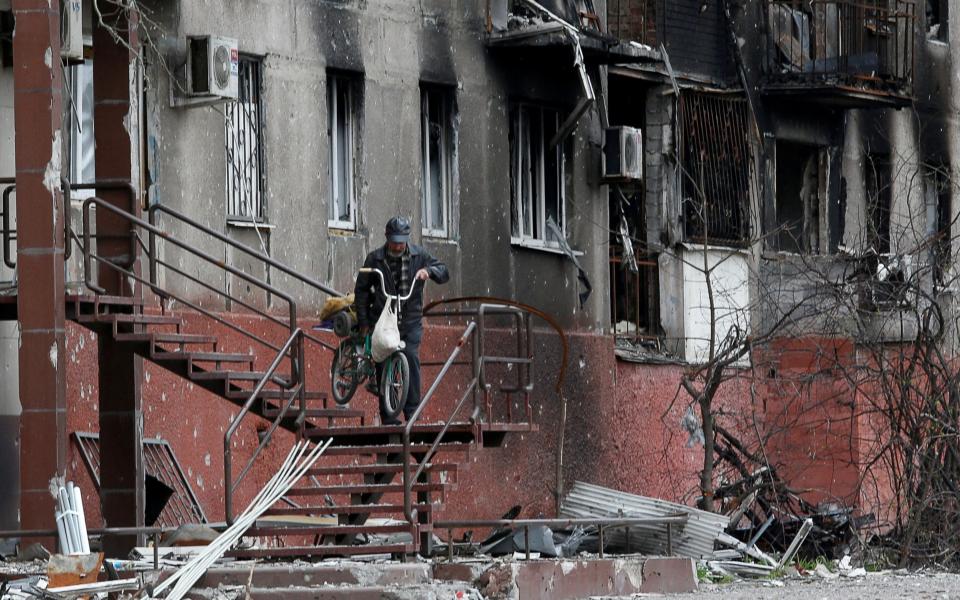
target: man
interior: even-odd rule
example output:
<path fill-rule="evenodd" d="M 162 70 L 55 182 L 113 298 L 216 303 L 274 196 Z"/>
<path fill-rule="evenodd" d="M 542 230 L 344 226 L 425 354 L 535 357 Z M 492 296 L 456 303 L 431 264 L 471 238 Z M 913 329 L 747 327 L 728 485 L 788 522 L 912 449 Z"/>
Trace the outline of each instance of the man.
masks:
<path fill-rule="evenodd" d="M 387 295 L 406 295 L 417 281 L 412 296 L 402 304 L 398 319 L 401 338 L 406 344 L 402 351 L 408 359 L 410 376 L 408 395 L 402 412 L 408 420 L 416 410 L 420 402 L 420 371 L 419 348 L 423 332 L 422 324 L 423 291 L 427 278 L 441 285 L 450 279 L 446 265 L 433 257 L 423 248 L 409 243 L 411 227 L 407 218 L 398 216 L 390 219 L 385 228 L 386 243 L 366 256 L 363 266 L 380 270 L 384 275 Z M 368 333 L 379 317 L 386 303 L 378 275 L 361 273 L 358 277 L 355 289 L 355 302 L 359 327 L 364 333 Z M 381 414 L 382 424 L 400 424 L 399 420 Z M 377 379 L 379 384 L 380 370 L 378 366 Z"/>

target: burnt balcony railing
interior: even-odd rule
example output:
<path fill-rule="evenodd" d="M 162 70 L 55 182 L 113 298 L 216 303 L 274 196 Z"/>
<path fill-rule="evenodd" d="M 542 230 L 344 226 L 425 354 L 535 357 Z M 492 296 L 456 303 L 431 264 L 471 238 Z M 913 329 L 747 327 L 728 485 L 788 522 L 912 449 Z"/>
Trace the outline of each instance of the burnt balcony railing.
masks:
<path fill-rule="evenodd" d="M 764 87 L 766 92 L 794 93 L 818 90 L 852 98 L 882 100 L 895 104 L 908 100 L 912 94 L 916 8 L 914 0 L 766 0 L 767 44 Z"/>

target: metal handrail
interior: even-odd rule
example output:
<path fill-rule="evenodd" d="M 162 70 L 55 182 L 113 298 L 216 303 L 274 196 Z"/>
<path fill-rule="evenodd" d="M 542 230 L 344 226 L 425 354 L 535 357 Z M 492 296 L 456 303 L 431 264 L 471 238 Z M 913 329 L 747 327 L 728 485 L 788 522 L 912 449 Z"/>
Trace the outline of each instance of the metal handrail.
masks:
<path fill-rule="evenodd" d="M 244 244 L 240 243 L 180 212 L 162 204 L 155 204 L 148 209 L 149 219 L 153 225 L 158 227 L 159 218 L 158 213 L 169 216 L 204 233 L 245 254 L 260 261 L 265 265 L 273 268 L 314 289 L 330 296 L 340 297 L 344 295 L 340 292 Z M 336 350 L 336 346 L 326 342 L 304 330 L 304 338 L 325 349 L 332 352 Z M 148 256 L 156 256 L 156 235 L 150 235 Z M 156 268 L 156 263 L 150 263 L 151 270 Z M 295 324 L 300 327 L 300 322 Z"/>
<path fill-rule="evenodd" d="M 299 413 L 301 418 L 305 415 L 304 381 L 303 372 L 295 374 L 297 381 L 286 401 L 282 405 L 277 416 L 262 436 L 259 444 L 236 479 L 232 478 L 232 439 L 244 418 L 249 412 L 267 384 L 274 375 L 288 353 L 292 356 L 302 353 L 304 331 L 297 328 L 280 349 L 269 367 L 253 389 L 247 400 L 224 434 L 224 474 L 225 518 L 229 525 L 233 523 L 233 495 L 237 487 L 247 474 L 257 458 L 283 420 L 287 417 L 287 413 L 296 398 L 300 399 Z"/>
<path fill-rule="evenodd" d="M 469 396 L 474 395 L 475 408 L 471 419 L 476 419 L 479 414 L 479 406 L 475 394 L 481 377 L 482 363 L 475 358 L 478 347 L 476 340 L 477 323 L 471 320 L 457 344 L 414 413 L 407 421 L 403 434 L 403 473 L 404 513 L 409 523 L 414 524 L 417 515 L 412 506 L 412 494 L 413 482 L 420 477 L 465 401 Z M 415 474 L 411 477 L 410 470 L 411 444 L 411 435 L 413 427 L 419 419 L 425 408 L 433 397 L 441 382 L 457 358 L 470 336 L 474 336 L 474 345 L 473 378 L 439 433 L 430 448 L 419 462 L 419 466 Z"/>
<path fill-rule="evenodd" d="M 135 226 L 143 229 L 153 236 L 159 235 L 169 242 L 181 249 L 287 302 L 288 306 L 289 322 L 288 326 L 291 333 L 297 328 L 297 308 L 295 300 L 288 294 L 269 284 L 238 269 L 163 232 L 152 224 L 114 206 L 97 197 L 92 197 L 83 202 L 83 235 L 84 277 L 87 287 L 98 293 L 105 293 L 106 290 L 92 281 L 92 260 L 105 264 L 146 285 L 159 295 L 173 298 L 194 310 L 212 318 L 262 345 L 277 349 L 263 338 L 234 325 L 187 299 L 160 287 L 155 266 L 151 268 L 150 278 L 145 278 L 123 265 L 117 265 L 110 259 L 94 254 L 91 248 L 90 209 L 91 205 L 109 211 L 125 219 Z M 207 284 L 197 277 L 185 275 L 189 280 L 202 286 Z M 166 266 L 165 261 L 157 261 L 154 255 L 150 253 L 151 265 L 162 264 Z M 134 249 L 132 254 L 136 256 L 136 244 L 137 236 L 131 231 L 131 238 Z M 298 371 L 298 366 L 291 358 L 291 371 Z M 253 310 L 259 316 L 270 316 L 265 311 Z M 218 292 L 223 296 L 235 301 L 239 300 L 223 292 Z"/>

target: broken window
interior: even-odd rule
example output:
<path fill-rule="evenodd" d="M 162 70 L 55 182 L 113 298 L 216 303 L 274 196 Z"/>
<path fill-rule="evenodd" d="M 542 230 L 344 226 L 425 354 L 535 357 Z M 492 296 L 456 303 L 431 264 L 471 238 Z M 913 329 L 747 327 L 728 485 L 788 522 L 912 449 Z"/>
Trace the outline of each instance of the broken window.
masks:
<path fill-rule="evenodd" d="M 422 225 L 424 235 L 439 237 L 448 237 L 452 199 L 455 145 L 453 121 L 455 114 L 455 103 L 453 90 L 447 88 L 432 86 L 424 86 L 421 91 L 422 187 Z"/>
<path fill-rule="evenodd" d="M 239 61 L 238 80 L 238 98 L 236 102 L 225 104 L 225 126 L 227 211 L 229 220 L 256 221 L 264 218 L 265 181 L 261 94 L 262 64 L 259 59 L 248 56 L 241 56 Z"/>
<path fill-rule="evenodd" d="M 950 171 L 947 165 L 940 164 L 928 166 L 926 180 L 927 191 L 929 200 L 936 208 L 935 237 L 932 244 L 933 273 L 935 283 L 941 286 L 950 284 L 948 273 L 952 257 L 952 232 L 953 220 L 952 197 L 952 185 Z"/>
<path fill-rule="evenodd" d="M 92 60 L 88 58 L 84 62 L 72 65 L 65 71 L 70 94 L 69 120 L 72 127 L 69 141 L 70 157 L 70 182 L 74 184 L 92 183 L 96 180 L 95 167 L 93 69 Z M 71 193 L 71 197 L 75 200 L 91 197 L 95 194 L 95 190 L 78 190 Z"/>
<path fill-rule="evenodd" d="M 685 236 L 690 241 L 742 245 L 749 238 L 749 206 L 751 195 L 756 192 L 756 171 L 752 166 L 752 154 L 748 137 L 751 128 L 745 100 L 742 96 L 711 93 L 686 92 L 680 97 L 681 153 L 681 186 L 684 204 Z"/>
<path fill-rule="evenodd" d="M 329 204 L 328 223 L 330 227 L 346 229 L 356 229 L 356 195 L 354 181 L 357 136 L 358 132 L 356 103 L 359 96 L 359 82 L 357 78 L 338 74 L 330 74 L 328 78 L 328 132 L 330 151 L 331 196 Z"/>
<path fill-rule="evenodd" d="M 565 198 L 564 150 L 562 141 L 551 148 L 549 143 L 554 137 L 560 125 L 560 115 L 558 111 L 534 105 L 522 104 L 514 107 L 511 113 L 511 170 L 512 236 L 515 242 L 556 243 L 547 226 L 548 220 L 553 220 L 565 234 L 564 202 Z"/>
<path fill-rule="evenodd" d="M 887 155 L 869 154 L 866 160 L 865 171 L 867 239 L 868 245 L 879 254 L 887 254 L 891 251 L 890 236 L 890 222 L 892 199 L 890 161 Z"/>
<path fill-rule="evenodd" d="M 949 4 L 950 0 L 926 0 L 926 7 L 925 12 L 927 39 L 945 42 L 949 40 L 947 34 L 949 18 Z"/>
<path fill-rule="evenodd" d="M 634 41 L 648 45 L 656 45 L 656 0 L 607 0 L 607 26 L 610 34 L 622 40 Z"/>
<path fill-rule="evenodd" d="M 645 233 L 645 223 L 642 185 L 621 186 L 611 186 L 610 199 L 610 254 L 609 258 L 610 270 L 611 326 L 616 337 L 636 343 L 657 337 L 659 321 L 659 273 L 657 256 L 648 253 L 643 240 Z"/>
<path fill-rule="evenodd" d="M 815 146 L 778 141 L 776 145 L 776 181 L 775 204 L 776 229 L 773 233 L 777 250 L 798 253 L 817 252 L 820 248 L 820 205 L 826 189 L 826 177 L 822 170 L 826 163 L 826 149 Z"/>

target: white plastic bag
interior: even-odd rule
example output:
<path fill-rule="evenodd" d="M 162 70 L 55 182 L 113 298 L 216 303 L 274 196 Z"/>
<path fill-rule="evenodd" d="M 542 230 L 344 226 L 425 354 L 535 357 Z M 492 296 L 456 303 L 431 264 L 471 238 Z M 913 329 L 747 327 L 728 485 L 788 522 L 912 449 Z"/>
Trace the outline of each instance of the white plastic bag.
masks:
<path fill-rule="evenodd" d="M 397 314 L 393 306 L 393 302 L 388 300 L 376 324 L 371 337 L 371 354 L 374 361 L 380 363 L 384 361 L 394 352 L 401 349 L 405 346 L 400 337 Z"/>

